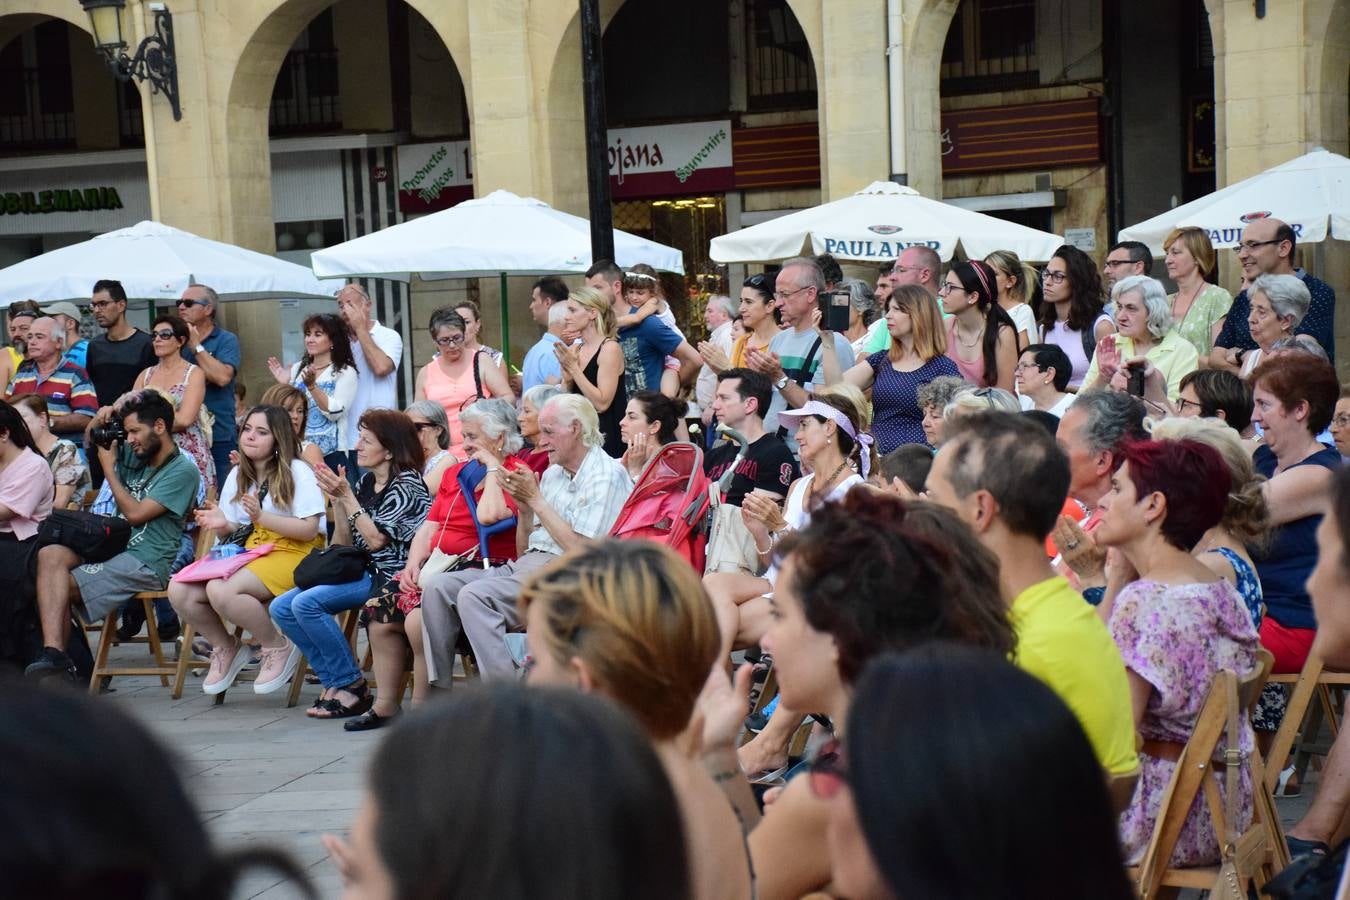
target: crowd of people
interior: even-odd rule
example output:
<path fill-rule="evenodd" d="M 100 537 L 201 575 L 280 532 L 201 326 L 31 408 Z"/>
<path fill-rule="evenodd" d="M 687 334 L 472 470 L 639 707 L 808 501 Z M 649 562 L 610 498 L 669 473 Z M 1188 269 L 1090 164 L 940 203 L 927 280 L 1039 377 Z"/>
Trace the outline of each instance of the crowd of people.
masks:
<path fill-rule="evenodd" d="M 253 408 L 237 401 L 238 340 L 215 324 L 218 297 L 197 284 L 145 334 L 127 325 L 121 285 L 99 281 L 91 302 L 105 333 L 78 347 L 65 309 L 17 303 L 8 313 L 17 354 L 0 418 L 0 571 L 34 572 L 35 587 L 10 602 L 0 652 L 26 660 L 30 677 L 74 679 L 73 621 L 111 617 L 136 591 L 169 588 L 160 634 L 190 622 L 210 660 L 201 689 L 222 694 L 256 661 L 255 692 L 280 690 L 307 660 L 321 686 L 306 715 L 362 732 L 395 724 L 372 763 L 365 801 L 349 836 L 328 841 L 354 897 L 654 895 L 709 898 L 1134 896 L 1126 867 L 1140 863 L 1163 813 L 1177 761 L 1221 672 L 1251 677 L 1269 651 L 1276 674 L 1350 661 L 1350 393 L 1335 377 L 1330 288 L 1294 267 L 1295 232 L 1270 217 L 1250 223 L 1237 249 L 1244 280 L 1236 298 L 1215 283 L 1218 256 L 1202 229 L 1179 228 L 1165 240 L 1169 295 L 1144 244 L 1115 244 L 1100 269 L 1083 250 L 1061 246 L 1039 272 L 1007 250 L 945 267 L 930 247 L 910 247 L 872 279 L 846 278 L 833 258 L 800 256 L 745 280 L 739 298 L 709 297 L 702 341 L 685 338 L 652 268 L 597 262 L 577 288 L 551 276 L 534 283 L 529 310 L 543 332 L 518 371 L 481 340 L 481 315 L 473 303 L 436 311 L 428 324 L 437 353 L 417 369 L 415 402 L 394 408 L 404 347 L 354 284 L 304 324 L 304 358 L 268 364 L 275 383 Z M 616 522 L 666 446 L 694 442 L 717 495 L 703 569 L 662 542 L 611 536 Z M 77 503 L 92 482 L 133 532 L 125 551 L 99 563 L 37 535 L 51 509 Z M 1293 855 L 1325 855 L 1350 832 L 1350 737 L 1332 747 L 1312 808 L 1288 833 Z M 1176 838 L 1172 866 L 1213 865 L 1224 851 L 1208 801 L 1196 800 Z M 1229 737 L 1245 760 L 1279 728 L 1289 696 L 1271 684 Z M 170 580 L 202 533 L 243 552 L 230 575 Z M 1225 786 L 1235 829 L 1252 820 L 1261 785 L 1248 767 Z M 373 665 L 363 672 L 339 617 L 356 610 L 367 632 Z M 848 329 L 825 330 L 824 301 L 836 290 L 849 299 Z M 449 695 L 463 656 L 486 684 Z M 170 862 L 155 859 L 144 878 L 169 879 Z M 751 710 L 769 672 L 777 695 Z M 94 725 L 104 712 L 63 700 Z M 30 866 L 64 864 L 31 850 Z"/>

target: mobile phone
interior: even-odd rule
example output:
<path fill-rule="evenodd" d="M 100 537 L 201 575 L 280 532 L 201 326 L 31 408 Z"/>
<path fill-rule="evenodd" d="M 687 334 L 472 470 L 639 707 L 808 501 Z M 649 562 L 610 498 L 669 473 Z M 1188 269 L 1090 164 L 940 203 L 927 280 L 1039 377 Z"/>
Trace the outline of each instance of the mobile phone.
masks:
<path fill-rule="evenodd" d="M 1144 368 L 1142 364 L 1129 365 L 1129 370 L 1127 391 L 1131 396 L 1142 397 L 1144 393 L 1145 373 Z"/>
<path fill-rule="evenodd" d="M 847 331 L 850 321 L 850 307 L 851 299 L 848 290 L 837 290 L 820 295 L 821 324 L 824 329 L 834 332 L 842 332 Z"/>

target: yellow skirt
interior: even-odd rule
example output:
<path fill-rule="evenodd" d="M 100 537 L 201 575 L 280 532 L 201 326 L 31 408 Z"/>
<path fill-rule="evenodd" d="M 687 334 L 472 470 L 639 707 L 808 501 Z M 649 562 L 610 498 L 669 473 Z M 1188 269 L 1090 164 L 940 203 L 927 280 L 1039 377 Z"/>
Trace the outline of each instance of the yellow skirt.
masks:
<path fill-rule="evenodd" d="M 274 598 L 295 587 L 294 574 L 296 568 L 312 549 L 325 547 L 326 539 L 322 529 L 312 541 L 302 542 L 286 537 L 256 524 L 245 545 L 246 550 L 269 542 L 275 546 L 269 553 L 249 563 L 245 568 L 256 576 Z"/>

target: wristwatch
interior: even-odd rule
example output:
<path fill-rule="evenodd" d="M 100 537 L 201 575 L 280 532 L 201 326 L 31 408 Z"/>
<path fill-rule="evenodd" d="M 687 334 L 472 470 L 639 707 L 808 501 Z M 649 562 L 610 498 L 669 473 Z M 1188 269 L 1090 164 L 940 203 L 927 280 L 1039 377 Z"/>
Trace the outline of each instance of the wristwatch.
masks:
<path fill-rule="evenodd" d="M 207 352 L 207 351 L 203 344 L 199 343 L 194 347 L 194 353 L 200 354 L 201 353 Z"/>
<path fill-rule="evenodd" d="M 786 374 L 774 383 L 774 388 L 781 391 L 786 387 L 789 382 L 789 378 Z"/>

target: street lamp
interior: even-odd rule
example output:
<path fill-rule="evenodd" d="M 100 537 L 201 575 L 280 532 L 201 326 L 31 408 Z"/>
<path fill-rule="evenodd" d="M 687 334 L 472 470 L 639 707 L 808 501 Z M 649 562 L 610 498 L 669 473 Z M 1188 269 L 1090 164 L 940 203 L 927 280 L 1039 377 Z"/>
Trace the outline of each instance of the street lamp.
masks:
<path fill-rule="evenodd" d="M 128 45 L 124 37 L 124 11 L 127 0 L 79 0 L 90 19 L 96 48 L 102 55 L 115 77 L 122 81 L 149 81 L 153 93 L 163 93 L 170 103 L 175 121 L 181 118 L 173 33 L 172 16 L 163 3 L 148 3 L 149 8 L 153 13 L 154 32 L 143 39 L 132 57 L 127 54 Z"/>

